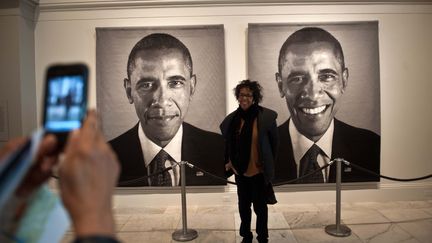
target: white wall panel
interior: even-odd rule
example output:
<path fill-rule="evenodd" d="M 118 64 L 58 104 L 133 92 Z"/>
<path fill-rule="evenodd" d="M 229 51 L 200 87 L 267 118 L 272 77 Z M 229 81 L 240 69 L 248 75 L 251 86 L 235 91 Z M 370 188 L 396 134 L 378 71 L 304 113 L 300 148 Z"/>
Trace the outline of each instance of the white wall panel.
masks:
<path fill-rule="evenodd" d="M 397 177 L 416 177 L 432 173 L 432 162 L 429 153 L 432 149 L 432 113 L 430 97 L 432 70 L 432 27 L 432 5 L 427 3 L 421 4 L 317 4 L 258 4 L 233 5 L 163 6 L 147 5 L 129 7 L 121 1 L 110 1 L 112 5 L 97 4 L 93 6 L 49 0 L 41 0 L 35 34 L 36 86 L 37 104 L 40 104 L 43 77 L 46 66 L 54 62 L 84 61 L 90 66 L 90 106 L 96 106 L 95 85 L 95 27 L 158 26 L 185 25 L 206 25 L 221 24 L 225 25 L 227 112 L 234 110 L 237 105 L 231 91 L 239 80 L 246 78 L 247 23 L 265 23 L 371 21 L 379 21 L 380 72 L 381 78 L 381 172 L 386 175 Z M 389 198 L 410 199 L 419 199 L 432 198 L 432 183 L 430 179 L 426 181 L 407 183 L 394 182 L 383 179 L 374 189 L 347 192 L 354 201 L 381 200 L 386 194 Z M 318 188 L 321 192 L 292 192 L 297 190 L 308 191 L 308 187 L 289 187 L 280 190 L 289 191 L 280 194 L 282 198 L 305 197 L 297 200 L 308 202 L 333 200 L 333 193 L 330 187 Z M 157 201 L 157 196 L 129 195 L 142 192 L 137 189 L 119 189 L 117 199 L 121 205 L 123 198 L 136 197 Z M 211 197 L 214 202 L 233 199 L 231 193 L 221 197 L 218 192 L 233 191 L 233 187 L 214 189 L 202 188 L 192 190 L 198 192 L 209 190 L 214 192 Z M 347 187 L 354 190 L 360 186 L 356 185 Z M 199 199 L 201 193 L 190 195 Z M 368 184 L 363 187 L 374 188 L 375 185 Z M 176 198 L 177 194 L 163 196 Z M 175 205 L 179 202 L 173 199 Z M 52 5 L 57 2 L 61 5 Z"/>

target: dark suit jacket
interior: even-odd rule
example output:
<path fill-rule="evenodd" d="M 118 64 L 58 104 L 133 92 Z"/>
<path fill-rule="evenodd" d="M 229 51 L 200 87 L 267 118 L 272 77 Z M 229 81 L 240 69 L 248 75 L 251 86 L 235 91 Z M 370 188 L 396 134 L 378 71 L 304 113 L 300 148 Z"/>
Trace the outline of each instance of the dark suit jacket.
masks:
<path fill-rule="evenodd" d="M 187 161 L 211 173 L 222 177 L 224 176 L 223 155 L 223 140 L 221 135 L 203 130 L 184 122 L 183 127 L 182 147 L 181 156 L 182 161 Z M 138 124 L 123 134 L 115 138 L 109 142 L 113 149 L 116 153 L 121 164 L 121 172 L 119 180 L 121 182 L 128 180 L 132 180 L 147 175 L 147 169 L 145 166 L 143 155 L 138 135 Z M 186 166 L 186 185 L 226 185 L 226 183 L 206 175 L 202 175 L 195 170 Z M 148 186 L 148 180 L 145 179 L 133 184 L 129 184 L 126 186 Z"/>
<path fill-rule="evenodd" d="M 380 136 L 368 130 L 354 127 L 335 119 L 334 122 L 334 129 L 331 160 L 337 158 L 341 158 L 377 173 L 380 173 Z M 297 170 L 294 158 L 292 145 L 288 127 L 288 120 L 278 128 L 281 142 L 280 149 L 278 155 L 278 159 L 275 165 L 275 182 L 279 183 L 297 178 Z M 379 177 L 371 175 L 355 168 L 349 167 L 342 163 L 342 182 L 349 182 L 379 181 Z M 335 182 L 336 176 L 336 164 L 333 164 L 330 168 L 329 178 L 328 182 Z"/>
<path fill-rule="evenodd" d="M 276 122 L 277 114 L 275 111 L 259 106 L 259 112 L 257 118 L 258 133 L 259 147 L 259 159 L 263 166 L 263 171 L 266 181 L 271 181 L 274 176 L 274 162 L 277 156 L 279 141 L 277 130 Z M 230 127 L 233 119 L 236 113 L 236 110 L 227 116 L 221 124 L 220 127 L 222 133 L 225 141 L 225 163 L 228 163 L 229 155 L 228 149 L 231 148 L 229 144 L 231 136 L 230 132 Z"/>

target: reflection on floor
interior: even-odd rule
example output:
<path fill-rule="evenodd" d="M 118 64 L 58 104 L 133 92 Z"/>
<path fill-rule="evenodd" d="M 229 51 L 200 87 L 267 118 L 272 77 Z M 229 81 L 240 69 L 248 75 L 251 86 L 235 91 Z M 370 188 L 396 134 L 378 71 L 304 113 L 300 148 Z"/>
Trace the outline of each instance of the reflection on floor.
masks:
<path fill-rule="evenodd" d="M 432 242 L 432 200 L 425 201 L 405 201 L 381 203 L 342 203 L 341 223 L 346 225 L 353 231 L 349 237 L 334 237 L 329 235 L 324 231 L 324 227 L 335 223 L 335 204 L 285 204 L 279 203 L 275 205 L 269 206 L 269 242 L 295 242 L 299 243 L 308 242 L 377 242 L 381 243 L 392 242 L 422 242 L 427 243 Z M 142 208 L 127 208 L 115 209 L 118 236 L 122 242 L 130 243 L 143 242 L 175 242 L 171 235 L 177 229 L 182 229 L 181 211 L 180 207 L 144 207 Z M 187 213 L 187 224 L 188 228 L 197 230 L 199 235 L 195 240 L 188 242 L 228 243 L 241 242 L 238 232 L 240 221 L 236 205 L 222 206 L 189 206 Z M 62 242 L 70 242 L 73 237 L 73 232 L 68 232 Z M 256 219 L 254 217 L 252 227 Z"/>

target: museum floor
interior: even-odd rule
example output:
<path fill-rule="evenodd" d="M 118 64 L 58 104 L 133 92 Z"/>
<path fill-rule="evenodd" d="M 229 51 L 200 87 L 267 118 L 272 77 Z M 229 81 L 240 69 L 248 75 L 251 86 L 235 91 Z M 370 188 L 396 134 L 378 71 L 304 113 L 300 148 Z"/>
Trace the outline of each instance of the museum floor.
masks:
<path fill-rule="evenodd" d="M 427 243 L 432 242 L 432 200 L 425 201 L 403 201 L 381 202 L 343 203 L 341 213 L 342 223 L 347 225 L 352 230 L 352 234 L 348 237 L 337 238 L 329 235 L 324 231 L 324 227 L 335 223 L 335 204 L 285 204 L 279 203 L 275 205 L 269 206 L 269 242 L 296 242 L 300 243 L 307 242 L 377 242 L 381 243 L 392 242 L 422 242 Z M 179 207 L 161 207 L 123 208 L 115 210 L 118 236 L 123 242 L 131 243 L 148 242 L 173 242 L 171 234 L 177 229 L 182 229 L 181 211 Z M 189 242 L 228 243 L 240 242 L 242 238 L 238 237 L 239 222 L 239 215 L 235 204 L 230 206 L 189 206 L 187 218 L 188 228 L 198 230 L 198 238 Z M 70 242 L 73 237 L 73 232 L 68 232 L 62 242 Z"/>

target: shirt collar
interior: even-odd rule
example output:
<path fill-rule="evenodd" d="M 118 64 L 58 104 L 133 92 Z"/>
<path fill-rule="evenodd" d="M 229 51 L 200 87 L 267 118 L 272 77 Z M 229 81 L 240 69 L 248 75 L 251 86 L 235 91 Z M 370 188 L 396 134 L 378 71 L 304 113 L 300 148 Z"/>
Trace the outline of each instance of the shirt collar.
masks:
<path fill-rule="evenodd" d="M 159 146 L 149 139 L 144 133 L 140 123 L 139 122 L 138 130 L 138 134 L 144 159 L 145 165 L 147 167 L 162 148 L 177 162 L 181 161 L 182 136 L 183 133 L 182 124 L 175 135 L 171 141 L 163 148 Z"/>
<path fill-rule="evenodd" d="M 299 132 L 295 126 L 291 119 L 289 121 L 289 133 L 290 133 L 293 150 L 294 158 L 297 164 L 299 164 L 300 160 L 314 143 L 314 142 L 310 140 Z M 316 143 L 319 147 L 325 154 L 329 158 L 331 158 L 332 148 L 332 143 L 334 128 L 334 118 L 329 127 L 325 133 Z"/>

